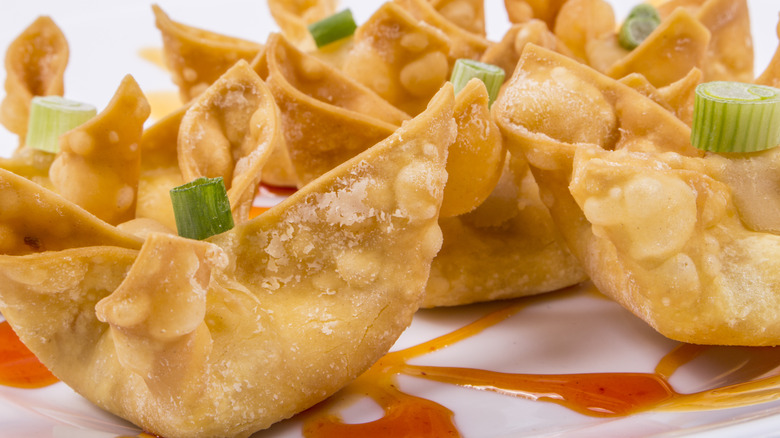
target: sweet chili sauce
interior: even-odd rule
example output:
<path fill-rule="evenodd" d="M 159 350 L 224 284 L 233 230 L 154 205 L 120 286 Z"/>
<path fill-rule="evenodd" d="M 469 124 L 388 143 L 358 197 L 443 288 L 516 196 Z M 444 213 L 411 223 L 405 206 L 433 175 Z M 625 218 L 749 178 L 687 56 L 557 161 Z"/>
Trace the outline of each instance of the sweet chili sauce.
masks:
<path fill-rule="evenodd" d="M 519 302 L 443 336 L 410 348 L 388 354 L 353 383 L 338 393 L 343 397 L 370 397 L 385 411 L 378 420 L 350 425 L 333 413 L 329 400 L 304 413 L 303 434 L 308 438 L 324 438 L 370 436 L 385 437 L 419 437 L 460 436 L 453 422 L 453 413 L 443 406 L 404 393 L 397 388 L 395 376 L 404 374 L 431 380 L 533 400 L 555 403 L 586 415 L 597 417 L 618 417 L 651 410 L 695 410 L 737 407 L 777 399 L 780 395 L 780 348 L 737 348 L 743 362 L 732 369 L 731 374 L 742 369 L 747 376 L 760 378 L 742 383 L 722 386 L 690 394 L 680 394 L 669 384 L 669 379 L 679 368 L 711 350 L 721 348 L 728 354 L 734 354 L 734 347 L 713 347 L 682 344 L 666 355 L 658 364 L 654 373 L 599 373 L 554 375 L 501 373 L 480 369 L 410 365 L 408 360 L 449 346 L 502 321 L 522 309 L 526 305 Z"/>
<path fill-rule="evenodd" d="M 37 359 L 20 340 L 6 320 L 0 323 L 0 385 L 22 388 L 41 388 L 55 383 L 59 380 L 43 365 Z"/>

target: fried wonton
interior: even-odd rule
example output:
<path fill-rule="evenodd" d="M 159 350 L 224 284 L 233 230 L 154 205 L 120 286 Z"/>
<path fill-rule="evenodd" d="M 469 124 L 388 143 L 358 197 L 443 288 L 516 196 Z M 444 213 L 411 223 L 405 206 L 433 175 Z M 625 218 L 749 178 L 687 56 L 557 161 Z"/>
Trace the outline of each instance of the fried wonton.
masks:
<path fill-rule="evenodd" d="M 485 9 L 484 4 L 485 0 L 428 0 L 435 9 L 444 17 L 451 22 L 468 31 L 480 35 L 485 36 L 486 32 L 485 25 Z"/>
<path fill-rule="evenodd" d="M 338 0 L 268 0 L 267 2 L 270 13 L 281 30 L 282 34 L 299 49 L 304 51 L 315 50 L 316 44 L 308 29 L 308 25 L 326 18 L 334 14 L 338 5 Z"/>
<path fill-rule="evenodd" d="M 135 214 L 136 218 L 152 219 L 172 229 L 176 229 L 176 225 L 173 208 L 170 196 L 170 190 L 185 183 L 180 171 L 178 161 L 178 135 L 181 122 L 190 104 L 186 104 L 177 110 L 160 119 L 144 130 L 140 142 L 141 158 L 137 202 Z"/>
<path fill-rule="evenodd" d="M 425 296 L 424 307 L 449 306 L 526 296 L 557 290 L 583 281 L 587 278 L 577 259 L 572 255 L 539 195 L 539 189 L 522 154 L 507 157 L 499 182 L 487 199 L 471 212 L 460 216 L 441 218 L 439 222 L 443 235 L 443 245 L 433 262 Z"/>
<path fill-rule="evenodd" d="M 211 84 L 240 59 L 251 61 L 262 48 L 261 44 L 196 28 L 171 20 L 159 6 L 153 4 L 156 25 L 162 35 L 165 59 L 167 65 L 172 74 L 173 81 L 179 88 L 181 98 L 183 102 L 187 102 L 200 94 Z"/>
<path fill-rule="evenodd" d="M 586 67 L 541 48 L 528 47 L 515 74 L 494 108 L 511 151 L 526 153 L 552 216 L 566 241 L 598 289 L 626 307 L 669 338 L 690 343 L 737 345 L 780 345 L 780 295 L 777 262 L 780 251 L 776 176 L 780 155 L 774 150 L 754 154 L 706 155 L 690 146 L 688 127 L 645 96 Z M 762 176 L 769 176 L 768 181 L 760 182 Z M 584 130 L 585 123 L 595 128 Z"/>
<path fill-rule="evenodd" d="M 471 211 L 481 204 L 494 189 L 502 172 L 506 151 L 499 130 L 490 113 L 488 92 L 483 82 L 475 78 L 470 80 L 456 96 L 454 112 L 458 128 L 458 133 L 455 143 L 450 147 L 447 164 L 448 181 L 445 189 L 444 198 L 440 213 L 442 217 L 457 216 Z"/>
<path fill-rule="evenodd" d="M 664 87 L 656 88 L 642 75 L 638 73 L 632 73 L 618 80 L 620 82 L 631 87 L 670 111 L 689 126 L 691 126 L 693 121 L 693 106 L 695 99 L 695 92 L 696 88 L 702 81 L 702 71 L 697 68 L 693 68 L 686 76 L 679 80 Z"/>
<path fill-rule="evenodd" d="M 445 162 L 449 145 L 455 139 L 452 86 L 435 97 L 428 110 L 402 127 L 394 135 L 308 185 L 265 214 L 203 242 L 152 232 L 139 251 L 109 246 L 82 247 L 22 256 L 0 256 L 0 309 L 19 336 L 55 375 L 94 403 L 160 436 L 177 437 L 246 436 L 314 405 L 350 382 L 384 354 L 410 322 L 421 301 L 432 258 L 442 244 L 437 219 L 446 177 Z"/>
<path fill-rule="evenodd" d="M 711 38 L 702 64 L 698 66 L 703 72 L 704 81 L 713 81 L 724 80 L 746 82 L 753 82 L 754 55 L 749 13 L 748 9 L 747 0 L 698 0 L 688 1 L 671 0 L 658 6 L 658 10 L 662 17 L 672 14 L 676 8 L 683 7 L 690 11 L 710 32 Z"/>
<path fill-rule="evenodd" d="M 590 41 L 602 39 L 607 35 L 615 32 L 615 15 L 611 5 L 604 0 L 568 0 L 561 6 L 556 18 L 553 30 L 558 39 L 579 59 L 587 60 L 588 56 L 587 47 Z"/>
<path fill-rule="evenodd" d="M 505 34 L 501 41 L 488 48 L 480 60 L 483 62 L 501 67 L 504 71 L 507 77 L 511 77 L 515 67 L 525 45 L 531 43 L 553 50 L 558 51 L 568 56 L 575 56 L 547 27 L 543 21 L 536 19 L 532 19 L 525 22 L 513 25 Z"/>
<path fill-rule="evenodd" d="M 420 20 L 442 31 L 450 39 L 450 50 L 449 55 L 451 59 L 451 65 L 457 59 L 462 58 L 479 59 L 485 51 L 490 46 L 490 42 L 481 35 L 470 32 L 452 22 L 440 13 L 426 0 L 392 0 L 397 4 L 403 8 L 418 20 Z"/>
<path fill-rule="evenodd" d="M 300 186 L 307 183 L 359 153 L 393 133 L 409 116 L 389 103 L 365 86 L 351 79 L 329 65 L 296 49 L 280 35 L 272 33 L 267 42 L 268 85 L 281 111 L 283 129 L 288 153 L 294 167 Z"/>
<path fill-rule="evenodd" d="M 705 26 L 685 9 L 679 8 L 663 21 L 640 45 L 612 64 L 605 70 L 606 74 L 614 78 L 619 78 L 631 73 L 636 72 L 643 74 L 654 86 L 659 87 L 665 86 L 682 78 L 693 68 L 703 66 L 710 41 L 710 33 Z"/>
<path fill-rule="evenodd" d="M 450 42 L 442 33 L 419 21 L 396 3 L 388 2 L 380 7 L 367 21 L 357 28 L 354 37 L 354 47 L 344 64 L 344 72 L 353 79 L 365 85 L 387 101 L 408 114 L 415 115 L 424 110 L 428 102 L 445 81 L 449 80 L 450 66 Z"/>
<path fill-rule="evenodd" d="M 554 28 L 556 18 L 560 9 L 568 0 L 504 0 L 505 7 L 512 23 L 521 23 L 533 18 L 539 19 L 545 22 L 550 29 Z"/>
<path fill-rule="evenodd" d="M 57 95 L 62 96 L 64 91 L 63 78 L 69 55 L 68 45 L 64 35 L 52 19 L 46 16 L 40 16 L 15 39 L 11 43 L 6 51 L 5 62 L 6 75 L 5 86 L 6 96 L 0 104 L 0 122 L 10 131 L 18 135 L 22 147 L 27 132 L 29 111 L 32 98 L 36 96 Z"/>
<path fill-rule="evenodd" d="M 250 67 L 246 61 L 240 60 L 193 102 L 182 118 L 178 138 L 178 163 L 184 181 L 191 181 L 200 177 L 214 178 L 223 177 L 235 224 L 247 220 L 261 179 L 263 169 L 273 149 L 285 147 L 279 111 L 268 87 Z"/>
<path fill-rule="evenodd" d="M 51 191 L 39 185 L 6 170 L 0 169 L 0 237 L 0 254 L 19 255 L 48 251 L 57 251 L 78 246 L 108 245 L 134 249 L 140 248 L 141 242 L 130 235 L 120 231 Z"/>
<path fill-rule="evenodd" d="M 136 81 L 129 74 L 122 81 L 111 101 L 103 111 L 90 120 L 60 137 L 60 151 L 49 169 L 49 175 L 55 191 L 110 224 L 115 225 L 135 217 L 140 166 L 140 142 L 144 124 L 150 113 L 150 107 Z"/>

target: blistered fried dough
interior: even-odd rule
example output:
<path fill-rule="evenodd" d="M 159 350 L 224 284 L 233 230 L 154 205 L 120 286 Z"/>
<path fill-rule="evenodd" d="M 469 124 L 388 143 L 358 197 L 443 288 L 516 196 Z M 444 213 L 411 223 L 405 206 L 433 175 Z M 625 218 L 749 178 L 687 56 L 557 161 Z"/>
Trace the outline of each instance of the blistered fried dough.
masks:
<path fill-rule="evenodd" d="M 424 110 L 429 100 L 449 77 L 450 67 L 448 55 L 450 51 L 450 42 L 442 33 L 419 21 L 395 3 L 387 2 L 380 7 L 367 21 L 357 28 L 354 37 L 354 47 L 344 64 L 344 72 L 353 79 L 365 85 L 387 101 L 408 114 L 415 115 Z"/>
<path fill-rule="evenodd" d="M 28 119 L 31 99 L 36 96 L 63 95 L 64 90 L 63 79 L 69 55 L 68 45 L 65 36 L 56 24 L 48 16 L 41 16 L 23 31 L 9 46 L 6 52 L 5 63 L 6 75 L 5 86 L 6 96 L 0 104 L 0 122 L 10 131 L 18 135 L 22 147 L 27 131 Z"/>
<path fill-rule="evenodd" d="M 425 296 L 424 307 L 449 306 L 532 295 L 560 289 L 584 281 L 586 276 L 578 261 L 570 252 L 539 195 L 539 189 L 524 158 L 520 155 L 507 157 L 500 180 L 490 196 L 472 212 L 457 217 L 441 218 L 439 222 L 443 235 L 443 245 L 433 262 Z"/>
<path fill-rule="evenodd" d="M 521 23 L 533 18 L 539 19 L 545 22 L 550 29 L 554 28 L 556 18 L 560 9 L 568 0 L 504 0 L 505 7 L 508 13 L 511 22 L 516 23 Z"/>
<path fill-rule="evenodd" d="M 179 88 L 182 101 L 187 102 L 201 93 L 212 83 L 240 59 L 251 61 L 262 48 L 261 44 L 200 29 L 173 21 L 157 5 L 153 5 L 156 24 L 162 35 L 165 59 L 167 65 L 172 74 L 173 81 Z"/>
<path fill-rule="evenodd" d="M 449 20 L 434 9 L 432 5 L 426 0 L 392 0 L 397 4 L 401 6 L 415 18 L 435 27 L 443 32 L 450 40 L 450 47 L 449 55 L 452 63 L 459 58 L 479 59 L 485 51 L 490 46 L 490 42 L 480 35 L 468 31 L 460 27 Z"/>
<path fill-rule="evenodd" d="M 49 173 L 55 191 L 108 223 L 115 225 L 135 217 L 138 185 L 140 170 L 140 142 L 144 123 L 150 113 L 150 107 L 138 85 L 129 74 L 123 80 L 106 108 L 94 118 L 60 137 L 60 152 L 52 164 Z"/>
<path fill-rule="evenodd" d="M 762 73 L 755 81 L 757 84 L 768 85 L 776 87 L 780 87 L 780 45 L 779 45 L 765 70 Z M 779 20 L 776 32 L 779 38 L 780 36 L 780 21 Z"/>
<path fill-rule="evenodd" d="M 488 93 L 483 82 L 478 79 L 472 79 L 456 96 L 454 112 L 458 128 L 457 140 L 450 148 L 446 167 L 448 178 L 440 213 L 442 217 L 457 216 L 473 210 L 483 202 L 494 189 L 501 174 L 506 153 L 500 133 L 490 113 Z"/>
<path fill-rule="evenodd" d="M 301 50 L 307 51 L 316 49 L 316 45 L 308 29 L 308 25 L 328 17 L 336 12 L 338 0 L 268 0 L 269 11 L 285 37 Z"/>
<path fill-rule="evenodd" d="M 614 78 L 619 78 L 631 73 L 636 72 L 643 74 L 654 86 L 659 87 L 665 86 L 682 78 L 694 67 L 701 67 L 705 59 L 710 39 L 710 33 L 705 26 L 686 10 L 681 8 L 676 10 L 667 18 L 636 48 L 629 52 L 606 70 L 606 74 Z"/>
<path fill-rule="evenodd" d="M 765 209 L 748 194 L 756 191 L 759 198 L 776 191 L 774 183 L 754 184 L 760 177 L 777 171 L 777 154 L 761 153 L 742 161 L 734 157 L 703 156 L 689 145 L 689 130 L 676 118 L 644 96 L 559 55 L 529 45 L 512 80 L 494 106 L 498 124 L 506 136 L 510 150 L 525 152 L 553 218 L 590 278 L 601 291 L 620 302 L 665 335 L 684 342 L 749 345 L 775 345 L 780 343 L 780 328 L 776 288 L 779 270 L 772 265 L 780 253 L 780 240 L 775 234 L 759 232 L 760 227 L 774 226 L 753 209 Z M 603 132 L 581 129 L 584 121 L 596 126 L 621 126 L 618 141 L 603 141 L 611 136 Z"/>
<path fill-rule="evenodd" d="M 568 0 L 561 6 L 556 18 L 553 30 L 558 39 L 578 58 L 584 60 L 588 59 L 587 46 L 590 41 L 601 39 L 606 35 L 615 32 L 616 25 L 614 12 L 611 5 L 603 0 Z"/>
<path fill-rule="evenodd" d="M 507 77 L 511 76 L 524 47 L 529 42 L 573 57 L 574 55 L 547 27 L 543 21 L 536 19 L 531 19 L 525 22 L 513 25 L 502 38 L 502 40 L 488 48 L 481 58 L 482 62 L 498 66 L 504 70 Z"/>
<path fill-rule="evenodd" d="M 697 67 L 702 69 L 705 81 L 728 80 L 747 82 L 752 82 L 754 75 L 753 70 L 754 56 L 749 13 L 746 0 L 692 0 L 681 1 L 674 0 L 658 5 L 659 13 L 664 17 L 669 15 L 678 7 L 686 8 L 710 31 L 711 37 L 703 63 Z"/>
<path fill-rule="evenodd" d="M 780 254 L 780 238 L 777 234 L 753 231 L 735 206 L 731 187 L 709 171 L 704 159 L 683 157 L 676 154 L 633 154 L 625 151 L 609 152 L 593 147 L 581 147 L 575 154 L 570 190 L 591 230 L 582 229 L 588 259 L 587 266 L 592 279 L 601 291 L 615 299 L 669 338 L 690 343 L 761 346 L 780 344 L 780 270 L 776 267 Z"/>
<path fill-rule="evenodd" d="M 178 138 L 178 163 L 184 181 L 191 181 L 200 177 L 223 177 L 235 222 L 239 223 L 249 219 L 249 212 L 261 179 L 262 171 L 273 148 L 285 148 L 279 111 L 267 86 L 250 67 L 246 61 L 240 60 L 195 100 L 182 118 Z"/>
<path fill-rule="evenodd" d="M 140 248 L 140 241 L 125 233 L 119 231 L 72 203 L 65 200 L 56 194 L 24 178 L 0 168 L 0 254 L 17 255 L 46 251 L 56 251 L 69 248 L 103 245 L 110 245 L 128 248 Z"/>
<path fill-rule="evenodd" d="M 480 35 L 485 36 L 486 32 L 485 27 L 485 15 L 484 0 L 428 0 L 432 5 L 440 14 L 451 22 L 470 32 Z"/>
<path fill-rule="evenodd" d="M 327 397 L 359 375 L 384 354 L 410 322 L 421 301 L 432 258 L 441 246 L 441 234 L 437 221 L 446 175 L 447 148 L 456 139 L 451 85 L 435 97 L 427 111 L 398 130 L 396 134 L 305 187 L 267 213 L 203 242 L 162 234 L 150 234 L 139 252 L 110 247 L 83 248 L 18 257 L 0 256 L 0 309 L 30 349 L 61 379 L 98 406 L 127 419 L 156 435 L 170 437 L 244 437 L 305 409 Z"/>
<path fill-rule="evenodd" d="M 365 86 L 361 85 L 325 63 L 296 49 L 280 35 L 272 34 L 267 41 L 268 85 L 281 111 L 287 151 L 292 162 L 300 185 L 307 183 L 390 135 L 410 116 L 389 103 Z"/>
<path fill-rule="evenodd" d="M 511 151 L 513 147 L 528 146 L 524 150 L 533 168 L 552 169 L 567 165 L 557 159 L 558 155 L 536 154 L 534 146 L 538 144 L 554 144 L 571 154 L 579 143 L 597 144 L 605 150 L 624 149 L 635 151 L 670 151 L 698 157 L 703 153 L 689 144 L 690 129 L 670 112 L 631 88 L 599 73 L 593 69 L 564 56 L 529 43 L 525 49 L 514 75 L 493 107 L 494 115 Z"/>

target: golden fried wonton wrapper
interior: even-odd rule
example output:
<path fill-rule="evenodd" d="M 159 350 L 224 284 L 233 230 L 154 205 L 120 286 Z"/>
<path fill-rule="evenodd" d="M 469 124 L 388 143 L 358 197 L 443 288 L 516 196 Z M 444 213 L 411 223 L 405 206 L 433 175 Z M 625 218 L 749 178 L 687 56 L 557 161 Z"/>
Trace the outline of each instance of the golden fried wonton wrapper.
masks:
<path fill-rule="evenodd" d="M 272 16 L 281 30 L 283 35 L 300 50 L 307 51 L 316 49 L 316 44 L 308 29 L 308 25 L 328 17 L 334 14 L 338 5 L 338 0 L 268 0 L 267 3 Z"/>
<path fill-rule="evenodd" d="M 553 29 L 555 34 L 566 47 L 579 59 L 587 60 L 588 56 L 587 47 L 590 41 L 602 39 L 606 35 L 614 33 L 616 28 L 614 11 L 611 5 L 604 0 L 567 0 L 561 7 L 557 15 Z"/>
<path fill-rule="evenodd" d="M 81 208 L 39 185 L 8 171 L 0 169 L 0 234 L 0 254 L 19 255 L 47 251 L 56 251 L 74 247 L 104 245 L 110 245 L 135 249 L 140 248 L 141 242 L 132 236 L 117 230 Z"/>
<path fill-rule="evenodd" d="M 701 67 L 704 62 L 710 40 L 710 33 L 704 25 L 683 8 L 676 10 L 668 17 L 637 47 L 606 69 L 605 73 L 614 78 L 619 78 L 634 72 L 642 73 L 654 86 L 659 87 L 665 86 L 682 78 L 694 67 Z"/>
<path fill-rule="evenodd" d="M 780 258 L 780 221 L 776 220 L 780 205 L 776 189 L 780 155 L 776 149 L 756 154 L 706 155 L 692 148 L 687 127 L 660 106 L 631 89 L 602 76 L 588 68 L 546 50 L 528 46 L 512 80 L 495 105 L 499 125 L 507 137 L 511 151 L 525 152 L 554 220 L 595 285 L 666 336 L 676 340 L 693 343 L 737 345 L 780 345 L 780 269 L 775 265 Z M 583 129 L 586 123 L 594 128 Z"/>
<path fill-rule="evenodd" d="M 533 18 L 537 18 L 545 22 L 550 29 L 554 28 L 556 18 L 560 9 L 568 0 L 503 0 L 510 19 L 511 23 L 521 23 Z"/>
<path fill-rule="evenodd" d="M 162 35 L 165 59 L 167 65 L 172 74 L 173 81 L 179 88 L 182 101 L 187 102 L 200 94 L 229 68 L 241 59 L 251 61 L 262 48 L 261 44 L 200 29 L 172 21 L 159 6 L 153 4 L 152 8 L 155 14 L 156 24 Z"/>
<path fill-rule="evenodd" d="M 575 56 L 547 27 L 543 21 L 536 19 L 531 19 L 525 22 L 513 25 L 505 34 L 500 42 L 496 43 L 486 50 L 480 61 L 500 67 L 504 70 L 506 77 L 511 77 L 525 45 L 531 43 L 557 51 L 568 56 Z"/>
<path fill-rule="evenodd" d="M 451 22 L 472 33 L 485 36 L 486 32 L 485 25 L 485 19 L 484 0 L 428 0 L 435 9 L 444 17 Z"/>
<path fill-rule="evenodd" d="M 426 108 L 427 103 L 445 81 L 449 80 L 450 66 L 450 42 L 442 33 L 419 21 L 394 2 L 386 2 L 364 23 L 358 27 L 354 35 L 354 46 L 343 67 L 345 74 L 362 83 L 396 107 L 411 115 L 415 115 Z"/>
<path fill-rule="evenodd" d="M 267 86 L 245 61 L 241 60 L 224 74 L 193 102 L 182 118 L 178 138 L 178 163 L 184 181 L 191 181 L 200 177 L 223 177 L 235 224 L 249 219 L 249 212 L 260 182 L 263 168 L 274 148 L 285 148 L 279 110 Z"/>
<path fill-rule="evenodd" d="M 539 189 L 524 158 L 520 155 L 507 157 L 500 180 L 490 196 L 472 212 L 459 216 L 439 219 L 443 235 L 443 245 L 433 262 L 425 296 L 424 307 L 449 306 L 526 296 L 557 290 L 584 281 L 586 276 L 578 261 L 570 252 L 539 195 Z"/>
<path fill-rule="evenodd" d="M 443 32 L 450 40 L 450 50 L 449 55 L 451 60 L 450 65 L 454 64 L 454 61 L 461 58 L 479 59 L 491 43 L 481 35 L 470 32 L 464 29 L 452 22 L 442 15 L 426 0 L 392 0 L 399 5 L 417 19 L 437 28 Z"/>
<path fill-rule="evenodd" d="M 442 217 L 457 216 L 473 210 L 483 202 L 494 189 L 501 175 L 506 152 L 499 130 L 490 113 L 488 91 L 481 80 L 475 78 L 470 80 L 456 96 L 454 113 L 458 128 L 458 135 L 454 144 L 450 147 L 447 164 L 448 181 L 445 187 L 444 198 L 440 213 Z"/>
<path fill-rule="evenodd" d="M 754 55 L 749 12 L 746 0 L 687 0 L 683 1 L 671 0 L 658 6 L 659 13 L 664 17 L 671 14 L 678 7 L 683 7 L 691 11 L 694 15 L 709 31 L 711 35 L 710 41 L 702 64 L 698 66 L 703 72 L 705 82 L 722 80 L 746 82 L 752 82 L 754 77 Z"/>
<path fill-rule="evenodd" d="M 268 85 L 281 111 L 287 150 L 296 172 L 300 185 L 306 184 L 393 133 L 409 116 L 389 103 L 365 86 L 351 79 L 329 65 L 296 49 L 279 34 L 271 34 L 267 43 Z"/>
<path fill-rule="evenodd" d="M 673 83 L 661 88 L 656 88 L 642 75 L 635 72 L 618 80 L 620 82 L 631 87 L 665 108 L 675 115 L 689 126 L 692 126 L 693 118 L 693 106 L 695 99 L 695 92 L 696 88 L 702 81 L 702 71 L 697 68 L 693 68 L 685 77 Z"/>
<path fill-rule="evenodd" d="M 178 161 L 178 134 L 182 119 L 191 104 L 186 104 L 177 110 L 169 114 L 157 121 L 143 132 L 140 143 L 141 159 L 138 191 L 135 217 L 152 219 L 173 230 L 177 229 L 170 194 L 170 190 L 185 183 L 180 171 Z"/>
<path fill-rule="evenodd" d="M 124 78 L 112 99 L 103 111 L 90 120 L 60 137 L 60 152 L 52 164 L 49 173 L 55 191 L 109 223 L 115 225 L 135 217 L 140 166 L 140 142 L 144 123 L 150 113 L 150 107 L 136 81 L 129 75 Z"/>
<path fill-rule="evenodd" d="M 36 96 L 57 95 L 62 96 L 64 91 L 63 78 L 69 55 L 68 45 L 65 36 L 56 24 L 48 16 L 41 16 L 23 31 L 9 46 L 6 52 L 5 61 L 6 76 L 5 85 L 6 96 L 0 104 L 0 122 L 10 131 L 18 135 L 22 147 L 27 132 L 31 99 Z"/>
<path fill-rule="evenodd" d="M 432 258 L 442 244 L 437 219 L 446 177 L 445 162 L 449 145 L 455 138 L 452 89 L 450 85 L 434 98 L 428 110 L 388 139 L 313 182 L 265 214 L 204 242 L 151 233 L 139 252 L 113 247 L 89 247 L 24 256 L 0 256 L 0 309 L 23 341 L 59 378 L 99 406 L 139 425 L 145 430 L 164 437 L 244 437 L 307 408 L 329 396 L 363 372 L 390 348 L 420 305 Z"/>

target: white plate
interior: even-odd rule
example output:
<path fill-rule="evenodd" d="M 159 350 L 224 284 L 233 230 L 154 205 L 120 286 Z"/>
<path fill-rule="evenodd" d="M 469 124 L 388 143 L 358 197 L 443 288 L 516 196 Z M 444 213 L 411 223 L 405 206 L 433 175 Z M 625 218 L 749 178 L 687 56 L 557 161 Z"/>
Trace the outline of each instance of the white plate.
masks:
<path fill-rule="evenodd" d="M 440 351 L 412 360 L 416 364 L 465 367 L 524 373 L 652 372 L 660 359 L 678 344 L 662 337 L 618 305 L 581 291 L 528 300 L 528 306 L 512 317 L 474 337 Z M 455 422 L 464 437 L 571 436 L 673 436 L 705 434 L 709 436 L 776 436 L 780 417 L 780 401 L 727 410 L 688 412 L 652 412 L 619 418 L 597 418 L 582 415 L 556 405 L 403 376 L 399 378 L 401 390 L 438 402 L 455 412 Z M 173 90 L 168 74 L 137 56 L 137 50 L 161 45 L 149 6 L 140 2 L 93 0 L 30 0 L 23 2 L 4 2 L 0 19 L 0 47 L 4 47 L 38 15 L 47 13 L 57 22 L 68 38 L 71 54 L 66 76 L 66 97 L 94 103 L 99 109 L 106 105 L 124 74 L 132 74 L 146 92 Z M 35 391 L 0 387 L 0 438 L 23 437 L 50 438 L 104 438 L 141 433 L 138 428 L 98 409 L 61 383 Z M 161 0 L 157 2 L 177 21 L 261 42 L 275 28 L 264 2 Z M 508 303 L 495 303 L 421 311 L 393 349 L 411 346 L 456 329 Z M 756 72 L 762 71 L 777 46 L 776 27 L 780 5 L 774 0 L 750 0 L 756 55 Z M 735 373 L 734 369 L 713 368 L 715 362 L 698 361 L 685 366 L 670 380 L 677 390 L 688 392 L 703 389 L 716 378 Z M 489 38 L 498 40 L 508 25 L 501 0 L 488 0 Z M 292 418 L 254 436 L 258 438 L 300 437 L 300 419 Z M 352 422 L 368 421 L 378 416 L 378 408 L 367 400 L 345 407 L 345 417 Z M 380 3 L 354 0 L 341 2 L 352 9 L 357 21 L 362 23 Z M 0 127 L 0 155 L 9 155 L 15 146 L 16 139 Z M 618 17 L 623 16 L 635 1 L 612 0 Z M 4 81 L 5 72 L 0 70 L 0 82 Z"/>

